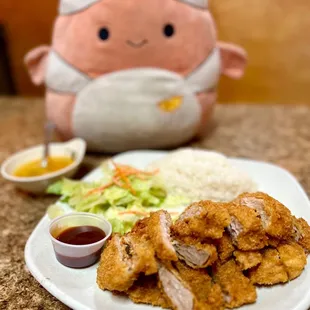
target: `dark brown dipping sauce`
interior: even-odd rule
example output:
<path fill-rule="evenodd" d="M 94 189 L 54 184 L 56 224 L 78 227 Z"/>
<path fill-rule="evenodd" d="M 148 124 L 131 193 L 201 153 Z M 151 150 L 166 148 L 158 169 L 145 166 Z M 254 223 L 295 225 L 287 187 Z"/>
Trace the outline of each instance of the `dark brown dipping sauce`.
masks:
<path fill-rule="evenodd" d="M 106 236 L 105 232 L 99 228 L 94 226 L 79 226 L 75 227 L 72 227 L 65 230 L 60 233 L 56 238 L 58 240 L 64 243 L 74 245 L 86 245 L 90 244 L 95 243 L 105 238 Z"/>
<path fill-rule="evenodd" d="M 68 244 L 75 245 L 86 245 L 98 242 L 106 237 L 105 232 L 99 228 L 94 226 L 78 226 L 69 228 L 63 231 L 57 236 L 55 238 L 61 242 Z M 83 268 L 88 267 L 92 265 L 98 261 L 100 257 L 102 249 L 83 257 L 75 257 L 65 256 L 60 254 L 55 251 L 56 257 L 59 262 L 64 265 L 68 267 L 75 268 Z"/>

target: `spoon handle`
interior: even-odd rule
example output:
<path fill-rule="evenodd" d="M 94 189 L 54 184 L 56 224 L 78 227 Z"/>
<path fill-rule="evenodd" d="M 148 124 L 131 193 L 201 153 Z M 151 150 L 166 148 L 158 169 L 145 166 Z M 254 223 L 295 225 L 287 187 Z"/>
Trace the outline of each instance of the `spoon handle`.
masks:
<path fill-rule="evenodd" d="M 49 145 L 52 139 L 55 126 L 52 122 L 48 122 L 45 124 L 44 133 L 45 131 L 44 152 L 44 161 L 47 161 L 49 156 Z"/>

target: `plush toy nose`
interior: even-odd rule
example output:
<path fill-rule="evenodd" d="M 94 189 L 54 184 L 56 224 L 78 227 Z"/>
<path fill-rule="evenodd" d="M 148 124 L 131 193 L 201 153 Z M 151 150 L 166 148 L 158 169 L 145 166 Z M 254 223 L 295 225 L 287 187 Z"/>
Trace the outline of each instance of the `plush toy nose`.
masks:
<path fill-rule="evenodd" d="M 183 97 L 181 96 L 175 96 L 165 100 L 161 101 L 158 105 L 159 109 L 165 112 L 166 112 L 170 113 L 175 111 L 182 105 L 183 101 Z"/>

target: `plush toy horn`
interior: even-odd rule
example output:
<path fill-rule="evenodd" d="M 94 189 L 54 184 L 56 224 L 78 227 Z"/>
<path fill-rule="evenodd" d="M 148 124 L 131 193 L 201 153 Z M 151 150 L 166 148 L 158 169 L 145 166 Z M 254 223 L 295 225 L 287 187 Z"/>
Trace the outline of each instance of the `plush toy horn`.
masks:
<path fill-rule="evenodd" d="M 60 0 L 59 13 L 62 15 L 67 15 L 75 13 L 79 11 L 81 11 L 89 7 L 95 3 L 101 1 L 99 0 Z"/>
<path fill-rule="evenodd" d="M 208 0 L 178 0 L 180 1 L 190 5 L 193 6 L 204 9 L 207 9 L 208 7 Z"/>

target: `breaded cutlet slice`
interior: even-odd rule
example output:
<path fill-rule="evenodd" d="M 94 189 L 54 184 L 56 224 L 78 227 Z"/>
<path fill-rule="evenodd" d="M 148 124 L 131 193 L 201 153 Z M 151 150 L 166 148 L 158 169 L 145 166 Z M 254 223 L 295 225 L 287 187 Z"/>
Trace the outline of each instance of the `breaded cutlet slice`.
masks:
<path fill-rule="evenodd" d="M 150 239 L 156 254 L 159 259 L 165 261 L 176 261 L 178 260 L 176 252 L 172 244 L 170 233 L 170 229 L 172 224 L 172 220 L 170 215 L 167 211 L 161 210 L 150 214 L 147 226 L 148 231 L 148 235 Z"/>
<path fill-rule="evenodd" d="M 293 218 L 290 210 L 281 203 L 267 194 L 260 192 L 254 193 L 246 193 L 239 196 L 234 202 L 252 209 L 256 211 L 260 218 L 262 222 L 264 228 L 267 234 L 272 237 L 282 240 L 287 240 L 290 238 L 293 227 Z"/>
<path fill-rule="evenodd" d="M 300 276 L 304 269 L 307 263 L 307 258 L 303 248 L 298 244 L 292 242 L 288 244 L 281 244 L 277 249 L 279 253 L 280 258 L 285 268 L 288 275 L 289 280 L 292 280 Z"/>
<path fill-rule="evenodd" d="M 196 299 L 188 284 L 184 281 L 182 279 L 175 268 L 170 265 L 164 265 L 160 264 L 158 274 L 159 284 L 160 288 L 169 304 L 170 308 L 174 310 L 195 310 L 195 306 L 197 303 Z"/>
<path fill-rule="evenodd" d="M 221 289 L 219 285 L 213 282 L 211 278 L 206 269 L 193 269 L 181 262 L 177 262 L 173 264 L 183 281 L 187 283 L 194 294 L 198 303 L 200 305 L 199 309 L 221 310 L 224 309 L 224 301 Z M 195 310 L 198 308 L 195 305 Z"/>
<path fill-rule="evenodd" d="M 127 291 L 138 277 L 142 273 L 149 275 L 157 273 L 158 267 L 155 257 L 155 253 L 151 244 L 147 239 L 142 238 L 138 238 L 134 235 L 127 234 L 121 237 L 119 234 L 114 234 L 101 255 L 99 266 L 97 270 L 97 283 L 99 287 L 104 290 L 117 291 Z"/>
<path fill-rule="evenodd" d="M 244 206 L 233 203 L 229 203 L 231 204 L 227 204 L 227 209 L 231 217 L 231 223 L 228 227 L 228 231 L 232 239 L 234 245 L 240 250 L 244 251 L 248 251 L 259 250 L 265 247 L 268 239 L 262 225 L 261 221 L 258 216 L 255 210 L 249 208 Z"/>
<path fill-rule="evenodd" d="M 230 223 L 230 217 L 228 212 L 223 203 L 219 203 L 208 201 L 200 201 L 193 204 L 186 208 L 172 227 L 172 231 L 174 235 L 185 236 L 190 236 L 202 241 L 208 238 L 213 239 L 218 239 L 222 237 L 225 229 Z"/>
<path fill-rule="evenodd" d="M 139 278 L 133 285 L 126 293 L 131 300 L 136 303 L 141 304 L 149 304 L 153 306 L 158 306 L 167 309 L 171 308 L 158 286 L 158 282 L 157 275 L 153 275 L 151 276 L 140 276 Z"/>
<path fill-rule="evenodd" d="M 245 277 L 240 268 L 233 259 L 232 259 L 227 262 L 223 264 L 218 264 L 214 267 L 213 272 L 213 277 L 215 282 L 219 284 L 223 293 L 226 308 L 235 308 L 240 307 L 244 305 L 254 303 L 257 298 L 256 288 L 252 285 L 249 279 Z"/>
<path fill-rule="evenodd" d="M 248 252 L 242 251 L 235 251 L 234 254 L 235 260 L 242 270 L 247 270 L 257 266 L 258 265 L 262 262 L 262 254 L 258 251 L 246 251 Z"/>
<path fill-rule="evenodd" d="M 281 260 L 279 253 L 276 249 L 266 249 L 262 251 L 263 258 L 261 264 L 254 268 L 249 271 L 249 278 L 253 284 L 264 285 L 268 285 L 268 286 L 277 284 L 281 283 L 285 283 L 289 281 L 289 278 L 285 266 Z"/>

